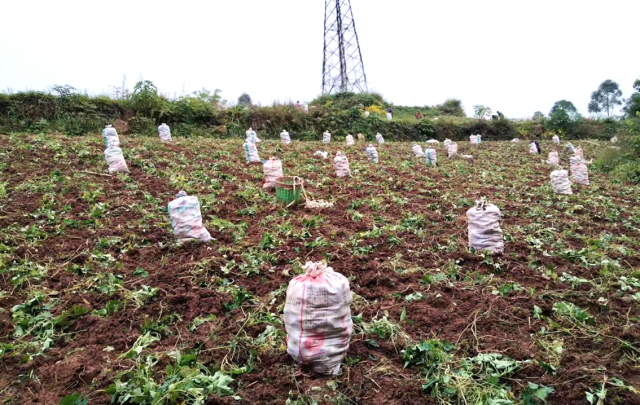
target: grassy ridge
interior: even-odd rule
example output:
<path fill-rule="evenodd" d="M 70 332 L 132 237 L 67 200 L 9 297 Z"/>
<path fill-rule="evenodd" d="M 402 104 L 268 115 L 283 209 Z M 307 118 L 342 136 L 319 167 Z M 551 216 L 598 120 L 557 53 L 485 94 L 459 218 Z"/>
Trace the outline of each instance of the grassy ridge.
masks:
<path fill-rule="evenodd" d="M 485 139 L 509 140 L 515 137 L 528 138 L 550 138 L 552 134 L 545 120 L 479 120 L 465 117 L 459 100 L 449 100 L 438 106 L 410 107 L 394 106 L 375 94 L 351 94 L 322 96 L 313 101 L 307 113 L 291 104 L 276 104 L 267 107 L 247 106 L 221 107 L 219 95 L 205 90 L 175 99 L 168 99 L 160 95 L 151 82 L 139 82 L 131 95 L 116 99 L 105 96 L 91 96 L 78 93 L 70 86 L 55 86 L 52 93 L 38 92 L 22 92 L 14 94 L 0 94 L 0 132 L 58 132 L 75 135 L 99 132 L 106 123 L 113 123 L 116 119 L 127 120 L 132 133 L 155 134 L 157 125 L 165 121 L 172 127 L 173 135 L 182 136 L 241 137 L 250 125 L 263 137 L 276 137 L 282 129 L 287 129 L 296 139 L 317 140 L 323 131 L 329 130 L 338 137 L 359 133 L 372 136 L 379 132 L 391 140 L 414 140 L 423 141 L 430 138 L 462 140 L 475 133 L 483 134 Z M 568 139 L 609 139 L 624 127 L 619 121 L 579 119 L 562 135 Z M 383 110 L 391 105 L 394 110 L 394 121 L 387 121 Z M 419 110 L 426 118 L 418 120 L 414 115 Z M 363 113 L 365 108 L 371 113 L 367 118 Z"/>

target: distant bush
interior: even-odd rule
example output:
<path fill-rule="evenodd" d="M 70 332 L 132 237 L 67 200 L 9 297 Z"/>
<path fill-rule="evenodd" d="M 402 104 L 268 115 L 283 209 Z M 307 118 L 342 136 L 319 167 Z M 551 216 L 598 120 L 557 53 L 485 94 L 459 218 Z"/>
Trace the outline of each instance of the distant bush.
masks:
<path fill-rule="evenodd" d="M 640 184 L 640 112 L 636 112 L 636 118 L 628 119 L 624 121 L 626 128 L 625 130 L 617 134 L 618 142 L 615 146 L 619 147 L 619 149 L 607 148 L 602 150 L 595 163 L 595 167 L 599 170 L 605 172 L 612 172 L 619 178 L 630 181 L 636 184 Z"/>

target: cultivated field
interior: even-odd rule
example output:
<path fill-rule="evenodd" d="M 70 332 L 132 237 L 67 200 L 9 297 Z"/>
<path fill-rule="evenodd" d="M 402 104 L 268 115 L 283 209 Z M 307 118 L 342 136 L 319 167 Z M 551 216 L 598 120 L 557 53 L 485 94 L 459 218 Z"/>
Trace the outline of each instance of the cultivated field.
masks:
<path fill-rule="evenodd" d="M 411 143 L 388 143 L 378 148 L 380 164 L 368 163 L 362 142 L 349 149 L 339 140 L 329 146 L 305 141 L 287 147 L 270 140 L 259 146 L 261 158 L 276 156 L 283 160 L 285 175 L 297 175 L 307 180 L 307 192 L 315 198 L 335 201 L 335 207 L 312 211 L 302 208 L 284 209 L 277 205 L 273 194 L 262 191 L 262 165 L 246 165 L 240 141 L 179 138 L 165 145 L 155 137 L 120 137 L 130 174 L 107 176 L 101 135 L 91 137 L 0 135 L 0 397 L 10 404 L 58 404 L 66 395 L 65 404 L 143 403 L 306 404 L 587 404 L 640 404 L 640 272 L 640 188 L 591 172 L 592 186 L 575 188 L 573 196 L 554 196 L 549 184 L 550 167 L 544 161 L 552 144 L 542 143 L 543 155 L 529 155 L 528 143 L 484 142 L 478 147 L 459 141 L 460 153 L 474 155 L 474 160 L 448 159 L 443 144 L 438 145 L 438 167 L 430 167 L 411 153 Z M 282 316 L 286 286 L 307 260 L 323 260 L 349 278 L 354 297 L 351 309 L 355 328 L 341 376 L 320 378 L 297 366 L 287 354 Z M 501 257 L 468 251 L 465 211 L 484 195 L 502 210 L 506 249 Z M 204 223 L 216 241 L 177 244 L 172 234 L 166 206 L 181 188 L 200 198 Z M 336 179 L 332 159 L 338 149 L 350 158 L 352 179 Z M 588 160 L 607 144 L 577 141 Z M 329 150 L 329 160 L 313 158 L 315 150 Z M 562 147 L 559 154 L 566 169 L 569 157 Z"/>

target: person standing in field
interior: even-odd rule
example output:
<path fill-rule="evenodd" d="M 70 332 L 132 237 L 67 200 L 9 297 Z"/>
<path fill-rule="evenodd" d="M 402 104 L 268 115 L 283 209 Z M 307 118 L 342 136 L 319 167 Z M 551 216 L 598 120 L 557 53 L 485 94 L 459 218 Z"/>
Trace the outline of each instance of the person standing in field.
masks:
<path fill-rule="evenodd" d="M 417 111 L 415 115 L 416 119 L 420 120 L 421 118 L 422 120 L 423 116 L 420 111 Z"/>
<path fill-rule="evenodd" d="M 297 109 L 300 109 L 301 107 L 300 103 L 298 100 L 295 105 Z"/>
<path fill-rule="evenodd" d="M 387 120 L 390 121 L 392 120 L 392 116 L 393 110 L 390 106 L 387 110 Z"/>

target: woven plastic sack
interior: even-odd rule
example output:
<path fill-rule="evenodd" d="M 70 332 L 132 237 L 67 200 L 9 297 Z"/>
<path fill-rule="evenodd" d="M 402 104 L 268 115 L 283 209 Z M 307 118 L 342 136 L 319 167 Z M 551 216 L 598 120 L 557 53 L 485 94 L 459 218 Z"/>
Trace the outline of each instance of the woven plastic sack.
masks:
<path fill-rule="evenodd" d="M 553 143 L 557 145 L 561 144 L 560 143 L 560 140 L 558 136 L 556 135 L 555 134 L 552 138 Z"/>
<path fill-rule="evenodd" d="M 365 140 L 365 136 L 361 133 L 358 133 L 357 136 L 359 141 L 363 141 Z"/>
<path fill-rule="evenodd" d="M 379 162 L 377 149 L 371 144 L 366 148 L 365 152 L 367 157 L 370 162 L 377 163 Z"/>
<path fill-rule="evenodd" d="M 477 136 L 477 144 L 480 144 L 482 141 L 482 136 L 479 134 L 475 135 Z"/>
<path fill-rule="evenodd" d="M 346 142 L 347 146 L 351 146 L 355 144 L 355 141 L 352 135 L 350 134 L 349 133 L 346 137 Z"/>
<path fill-rule="evenodd" d="M 413 152 L 416 157 L 423 157 L 424 155 L 424 153 L 421 146 L 417 144 L 414 144 L 412 148 Z"/>
<path fill-rule="evenodd" d="M 376 136 L 376 142 L 379 144 L 384 144 L 385 142 L 385 141 L 383 137 L 380 133 L 377 133 Z"/>
<path fill-rule="evenodd" d="M 256 133 L 252 128 L 248 128 L 250 129 L 246 131 L 246 142 L 255 144 L 261 142 Z"/>
<path fill-rule="evenodd" d="M 274 190 L 276 181 L 278 178 L 283 177 L 283 172 L 282 163 L 278 158 L 272 157 L 266 161 L 263 166 L 263 172 L 265 177 L 265 181 L 263 185 L 263 189 L 268 190 Z"/>
<path fill-rule="evenodd" d="M 572 181 L 577 184 L 588 185 L 590 184 L 588 176 L 588 169 L 582 158 L 577 155 L 570 157 L 570 165 Z"/>
<path fill-rule="evenodd" d="M 198 239 L 204 242 L 208 242 L 212 240 L 210 233 L 203 227 L 202 222 L 200 203 L 197 197 L 193 196 L 188 196 L 182 189 L 177 195 L 175 199 L 168 204 L 168 210 L 174 235 L 180 240 L 191 239 Z"/>
<path fill-rule="evenodd" d="M 431 148 L 427 148 L 429 149 L 425 149 L 424 154 L 425 160 L 427 164 L 427 165 L 431 165 L 435 166 L 437 162 L 436 150 Z"/>
<path fill-rule="evenodd" d="M 565 146 L 565 147 L 568 153 L 575 154 L 575 148 L 571 143 L 567 143 Z"/>
<path fill-rule="evenodd" d="M 613 137 L 610 139 L 611 143 L 616 143 L 618 142 L 618 138 L 614 136 L 615 137 Z"/>
<path fill-rule="evenodd" d="M 314 153 L 314 157 L 320 157 L 324 159 L 326 159 L 328 156 L 328 152 L 324 151 L 317 151 Z"/>
<path fill-rule="evenodd" d="M 553 165 L 559 165 L 559 156 L 557 151 L 551 151 L 550 153 L 549 151 L 547 163 Z"/>
<path fill-rule="evenodd" d="M 163 123 L 158 127 L 158 132 L 160 140 L 164 142 L 171 142 L 172 140 L 171 135 L 170 128 L 167 124 Z"/>
<path fill-rule="evenodd" d="M 510 141 L 513 142 L 517 142 L 515 143 L 520 142 L 519 138 L 514 138 Z"/>
<path fill-rule="evenodd" d="M 105 147 L 108 148 L 114 147 L 119 148 L 120 144 L 119 137 L 115 128 L 112 127 L 112 125 L 107 125 L 103 130 L 102 134 L 105 142 Z"/>
<path fill-rule="evenodd" d="M 535 142 L 531 142 L 529 146 L 529 153 L 532 154 L 538 154 L 539 152 L 538 148 Z"/>
<path fill-rule="evenodd" d="M 287 145 L 291 143 L 291 141 L 290 134 L 285 130 L 283 130 L 280 134 L 281 141 L 285 144 Z"/>
<path fill-rule="evenodd" d="M 476 144 L 478 143 L 477 139 L 477 135 L 470 135 L 469 138 L 471 144 Z"/>
<path fill-rule="evenodd" d="M 445 147 L 448 147 L 449 144 L 453 142 L 450 139 L 446 138 L 443 143 Z"/>
<path fill-rule="evenodd" d="M 108 166 L 109 173 L 129 172 L 126 162 L 123 155 L 122 149 L 118 147 L 108 147 L 104 152 L 105 159 Z"/>
<path fill-rule="evenodd" d="M 323 138 L 322 142 L 325 144 L 327 144 L 331 142 L 331 134 L 327 131 L 326 130 L 323 134 Z"/>
<path fill-rule="evenodd" d="M 339 151 L 336 155 L 334 159 L 334 164 L 337 177 L 346 177 L 351 176 L 350 168 L 348 159 L 343 153 Z"/>
<path fill-rule="evenodd" d="M 553 191 L 557 194 L 561 194 L 572 195 L 571 184 L 569 180 L 569 176 L 567 170 L 559 169 L 551 172 L 550 177 L 552 187 Z"/>
<path fill-rule="evenodd" d="M 487 250 L 496 253 L 502 253 L 504 249 L 503 234 L 500 225 L 501 216 L 499 208 L 495 205 L 478 201 L 476 205 L 468 210 L 466 214 L 468 221 L 468 233 L 469 247 L 481 251 Z"/>
<path fill-rule="evenodd" d="M 244 150 L 247 163 L 257 163 L 261 162 L 258 152 L 257 147 L 255 143 L 246 141 L 243 145 L 243 150 Z"/>
<path fill-rule="evenodd" d="M 429 139 L 429 140 L 425 142 L 428 144 L 437 144 L 440 142 L 437 140 L 433 139 Z"/>
<path fill-rule="evenodd" d="M 305 274 L 295 277 L 288 285 L 284 310 L 284 321 L 287 334 L 287 353 L 298 363 L 308 365 L 316 373 L 326 375 L 335 375 L 339 373 L 342 361 L 348 349 L 353 329 L 350 307 L 352 296 L 347 278 L 320 262 L 307 262 L 304 267 Z"/>
<path fill-rule="evenodd" d="M 576 156 L 580 157 L 584 162 L 584 153 L 582 147 L 576 147 L 574 152 Z"/>
<path fill-rule="evenodd" d="M 457 155 L 458 149 L 458 147 L 456 143 L 455 142 L 451 142 L 447 147 L 448 155 L 449 158 L 451 158 Z"/>

